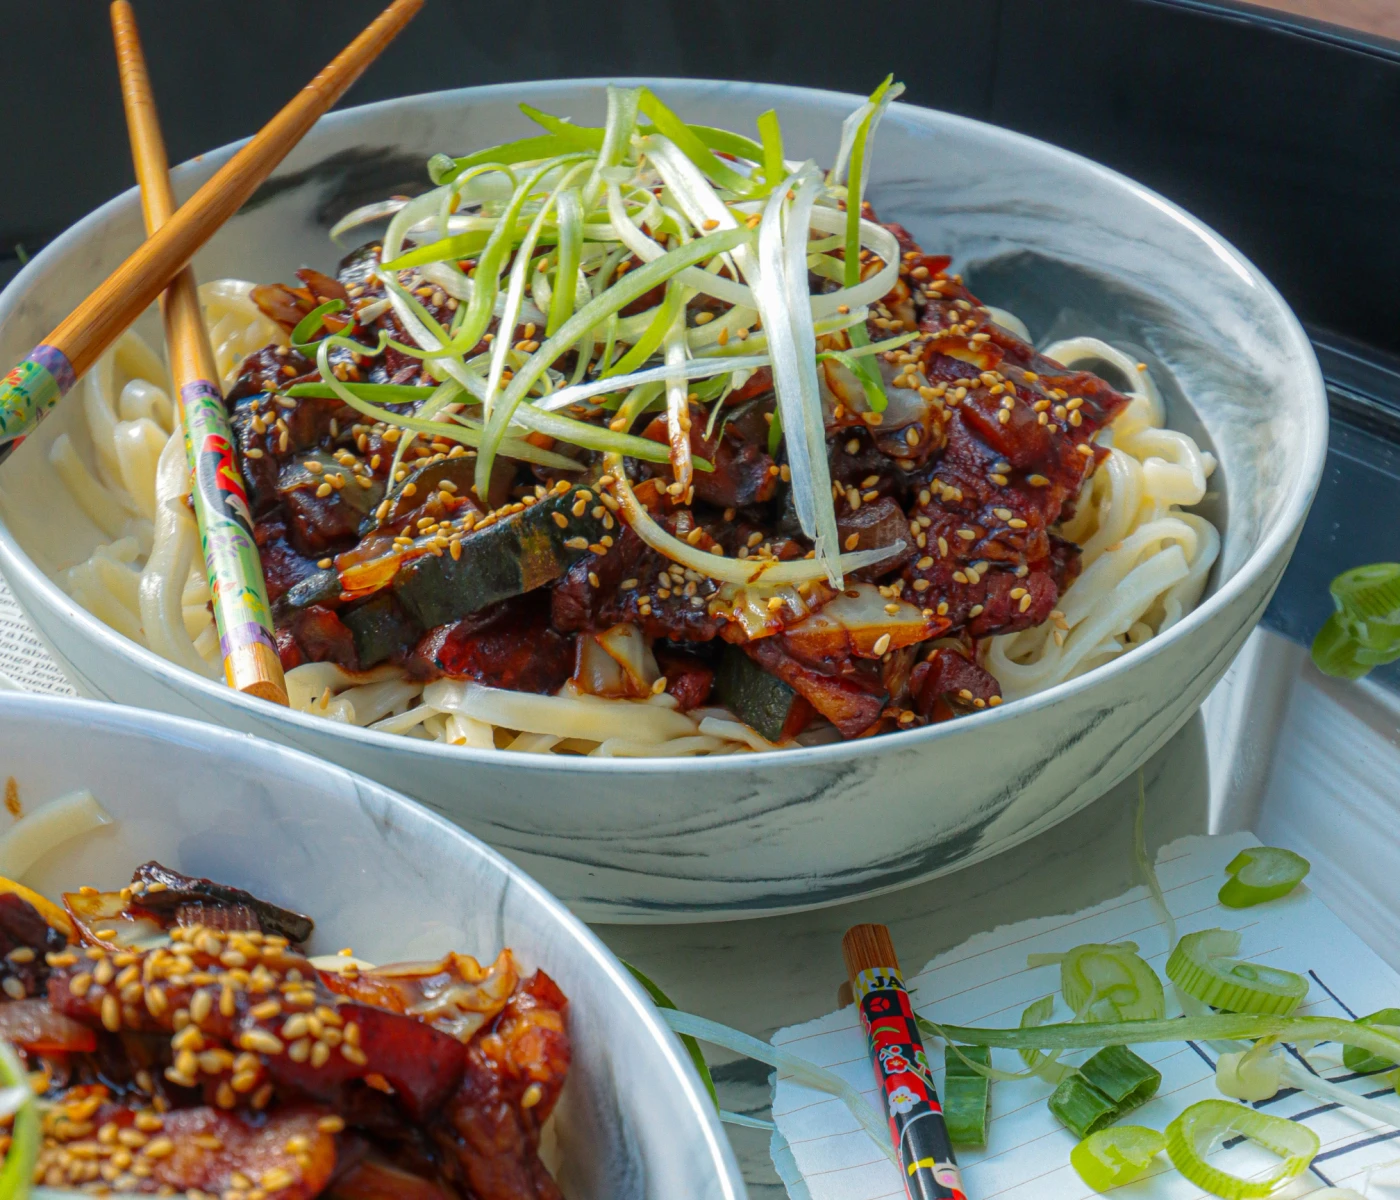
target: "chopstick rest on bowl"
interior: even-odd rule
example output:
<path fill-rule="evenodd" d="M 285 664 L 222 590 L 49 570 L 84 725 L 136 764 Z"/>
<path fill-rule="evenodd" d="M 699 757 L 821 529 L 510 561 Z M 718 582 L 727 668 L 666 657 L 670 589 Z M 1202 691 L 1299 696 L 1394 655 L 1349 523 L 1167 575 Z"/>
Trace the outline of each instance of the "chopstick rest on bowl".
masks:
<path fill-rule="evenodd" d="M 0 382 L 0 457 L 31 429 L 156 298 L 189 260 L 239 208 L 316 122 L 339 99 L 423 5 L 423 0 L 396 0 L 353 41 L 178 210 L 173 217 L 131 255 Z"/>
<path fill-rule="evenodd" d="M 229 687 L 286 706 L 289 699 L 275 640 L 265 581 L 246 495 L 233 450 L 233 438 L 212 348 L 202 315 L 193 267 L 185 266 L 162 295 L 162 311 L 176 403 L 194 476 L 192 498 L 204 555 L 226 679 Z M 170 221 L 176 210 L 167 157 L 133 10 L 128 0 L 116 0 L 110 7 L 125 109 L 148 236 Z"/>

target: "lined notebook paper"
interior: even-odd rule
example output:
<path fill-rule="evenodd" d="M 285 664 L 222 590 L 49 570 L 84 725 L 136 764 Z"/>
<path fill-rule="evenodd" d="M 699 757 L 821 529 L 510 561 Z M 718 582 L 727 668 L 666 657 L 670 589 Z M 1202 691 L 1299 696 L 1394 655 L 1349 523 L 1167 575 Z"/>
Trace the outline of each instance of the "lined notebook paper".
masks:
<path fill-rule="evenodd" d="M 1299 1014 L 1352 1017 L 1400 1004 L 1400 978 L 1304 886 L 1282 900 L 1244 910 L 1228 910 L 1215 901 L 1228 861 L 1258 839 L 1248 834 L 1185 838 L 1162 849 L 1156 868 L 1180 934 L 1217 926 L 1242 931 L 1242 957 L 1306 974 L 1312 986 Z M 906 979 L 917 1009 L 937 1020 L 960 1025 L 1015 1026 L 1028 1003 L 1059 990 L 1059 967 L 1026 968 L 1027 954 L 1062 952 L 1078 944 L 1132 941 L 1162 978 L 1169 944 L 1142 887 L 1075 915 L 1035 919 L 973 938 Z M 840 1102 L 779 1076 L 773 1096 L 774 1162 L 793 1200 L 897 1200 L 905 1195 L 898 1171 L 862 1131 Z M 1094 1194 L 1067 1163 L 1076 1140 L 1047 1110 L 1051 1085 L 1031 1079 L 992 1083 L 991 1122 L 986 1148 L 957 1152 L 969 1200 L 1084 1200 Z M 1290 1187 L 1289 1196 L 1328 1186 L 1369 1187 L 1373 1196 L 1400 1192 L 1400 1145 L 1400 1130 L 1287 1088 L 1255 1108 L 1310 1125 L 1322 1141 L 1313 1169 Z M 1162 1043 L 1135 1048 L 1163 1074 L 1158 1095 L 1126 1120 L 1159 1129 L 1196 1100 L 1220 1096 L 1214 1085 L 1215 1051 L 1201 1043 Z M 878 1108 L 879 1104 L 854 1006 L 778 1032 L 773 1042 L 848 1079 Z M 1311 1065 L 1326 1079 L 1394 1106 L 1400 1121 L 1400 1098 L 1383 1083 L 1347 1072 L 1336 1045 L 1322 1045 L 1308 1055 Z M 1151 1177 L 1113 1192 L 1124 1200 L 1191 1200 L 1204 1194 L 1159 1157 Z M 1212 1160 L 1242 1176 L 1261 1170 L 1271 1161 L 1246 1145 L 1220 1151 Z M 1025 1068 L 1015 1051 L 993 1050 L 993 1065 L 1012 1071 Z M 930 1058 L 942 1087 L 942 1042 L 930 1039 Z M 1063 1059 L 1076 1064 L 1087 1055 L 1076 1053 Z"/>

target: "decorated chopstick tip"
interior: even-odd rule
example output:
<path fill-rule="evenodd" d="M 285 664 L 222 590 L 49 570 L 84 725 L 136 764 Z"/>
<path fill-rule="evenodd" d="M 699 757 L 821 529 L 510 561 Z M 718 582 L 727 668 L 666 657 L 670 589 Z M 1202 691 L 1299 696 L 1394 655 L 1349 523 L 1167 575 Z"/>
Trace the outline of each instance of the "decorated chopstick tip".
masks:
<path fill-rule="evenodd" d="M 908 1200 L 967 1200 L 945 1118 L 932 1081 L 932 1074 L 888 929 L 882 925 L 851 926 L 842 940 L 842 951 L 876 1079 L 887 1113 L 890 1135 L 900 1163 Z"/>
<path fill-rule="evenodd" d="M 62 351 L 50 345 L 40 344 L 24 360 L 11 369 L 0 383 L 0 444 L 15 442 L 25 436 L 74 385 L 76 378 L 71 362 Z"/>

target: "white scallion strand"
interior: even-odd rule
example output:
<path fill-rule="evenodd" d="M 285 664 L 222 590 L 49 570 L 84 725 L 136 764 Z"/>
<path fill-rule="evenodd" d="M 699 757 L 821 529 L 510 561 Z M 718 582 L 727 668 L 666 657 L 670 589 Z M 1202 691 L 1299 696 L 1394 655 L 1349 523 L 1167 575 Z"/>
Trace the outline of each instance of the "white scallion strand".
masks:
<path fill-rule="evenodd" d="M 834 1073 L 777 1047 L 719 1023 L 676 1010 L 663 1008 L 657 1011 L 676 1033 L 696 1037 L 789 1073 L 798 1084 L 835 1096 L 843 1102 L 857 1122 L 889 1159 L 898 1167 L 899 1161 L 890 1140 L 887 1124 L 876 1110 L 846 1081 Z"/>
<path fill-rule="evenodd" d="M 774 190 L 765 208 L 760 226 L 755 280 L 751 280 L 768 341 L 779 414 L 782 420 L 795 509 L 804 534 L 814 542 L 817 559 L 835 587 L 842 586 L 842 570 L 833 557 L 840 551 L 827 457 L 824 417 L 815 378 L 815 341 L 811 333 L 810 309 L 804 305 L 806 321 L 800 328 L 795 321 L 790 298 L 798 289 L 807 296 L 805 253 L 807 226 L 784 228 L 789 209 L 788 193 L 811 194 L 806 190 L 816 182 L 814 170 L 803 169 Z M 785 236 L 801 240 L 801 280 L 788 284 Z M 804 206 L 810 211 L 810 198 Z"/>

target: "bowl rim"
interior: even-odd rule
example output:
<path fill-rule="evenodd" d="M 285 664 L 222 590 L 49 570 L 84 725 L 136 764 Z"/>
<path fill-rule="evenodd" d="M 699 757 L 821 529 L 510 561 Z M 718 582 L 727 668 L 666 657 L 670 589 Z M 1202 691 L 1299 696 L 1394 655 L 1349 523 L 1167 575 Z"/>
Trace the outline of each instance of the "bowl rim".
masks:
<path fill-rule="evenodd" d="M 415 837 L 453 844 L 456 855 L 468 855 L 501 869 L 512 890 L 524 891 L 587 955 L 591 971 L 607 979 L 629 1004 L 633 1021 L 647 1031 L 661 1050 L 704 1135 L 705 1146 L 728 1200 L 740 1200 L 746 1194 L 731 1146 L 720 1125 L 717 1110 L 695 1076 L 689 1056 L 645 990 L 601 939 L 560 901 L 529 874 L 465 829 L 387 786 L 300 750 L 210 723 L 103 701 L 20 692 L 0 692 L 0 726 L 8 735 L 28 721 L 46 727 L 60 719 L 120 736 L 195 746 L 212 759 L 243 759 L 255 747 L 260 765 L 270 773 L 291 779 L 299 775 L 314 786 L 329 778 L 338 779 L 350 796 L 370 793 L 393 813 L 393 826 Z"/>
<path fill-rule="evenodd" d="M 210 701 L 240 707 L 256 720 L 280 720 L 301 731 L 404 754 L 422 754 L 452 763 L 509 764 L 524 771 L 651 774 L 663 763 L 667 772 L 724 773 L 781 760 L 795 766 L 839 763 L 867 755 L 871 746 L 887 745 L 890 750 L 915 749 L 973 729 L 982 730 L 1064 701 L 1166 653 L 1252 589 L 1297 538 L 1320 482 L 1327 452 L 1328 406 L 1321 372 L 1307 336 L 1288 304 L 1258 268 L 1226 239 L 1177 204 L 1135 180 L 1093 160 L 1040 139 L 938 109 L 896 102 L 886 117 L 936 128 L 949 125 L 976 132 L 989 142 L 1051 156 L 1159 210 L 1208 247 L 1231 270 L 1254 287 L 1279 316 L 1281 327 L 1303 365 L 1296 381 L 1304 417 L 1302 469 L 1291 475 L 1283 502 L 1274 508 L 1269 529 L 1235 573 L 1176 625 L 1137 648 L 1086 673 L 1029 696 L 952 721 L 828 745 L 720 756 L 617 758 L 522 753 L 451 745 L 376 731 L 270 705 L 182 668 L 119 634 L 77 604 L 29 558 L 4 522 L 0 522 L 0 569 L 7 578 L 22 577 L 25 586 L 130 667 L 156 676 L 179 694 L 195 690 Z M 755 96 L 797 102 L 808 96 L 858 107 L 866 98 L 828 89 L 677 77 L 617 76 L 518 82 L 425 92 L 335 111 L 317 123 L 328 128 L 350 126 L 367 114 L 516 99 L 535 99 L 550 93 L 617 84 L 721 90 L 739 88 Z M 44 267 L 46 258 L 86 239 L 90 230 L 139 197 L 135 186 L 114 197 L 52 240 L 0 293 L 0 322 L 5 321 L 31 275 Z M 179 173 L 216 166 L 248 139 L 198 155 L 175 169 Z"/>

